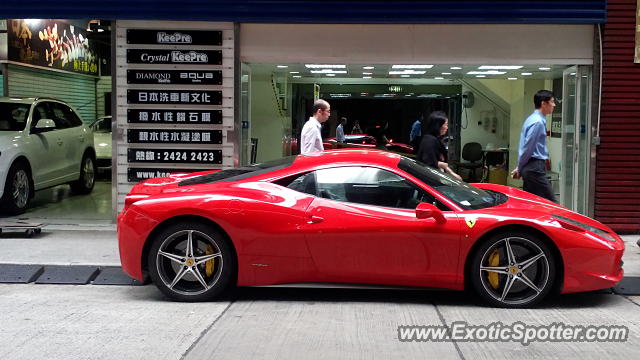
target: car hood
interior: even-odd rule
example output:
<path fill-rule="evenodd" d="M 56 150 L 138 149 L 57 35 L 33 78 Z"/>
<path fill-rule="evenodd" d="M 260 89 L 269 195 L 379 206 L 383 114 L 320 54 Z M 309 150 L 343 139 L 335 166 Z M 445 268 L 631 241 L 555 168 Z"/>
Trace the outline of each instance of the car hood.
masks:
<path fill-rule="evenodd" d="M 609 232 L 613 231 L 609 227 L 589 217 L 579 214 L 546 199 L 518 189 L 502 185 L 483 183 L 477 183 L 472 185 L 481 189 L 497 191 L 508 196 L 508 201 L 491 209 L 495 209 L 502 212 L 506 209 L 511 210 L 508 212 L 515 215 L 520 214 L 525 215 L 528 219 L 555 215 L 562 216 Z"/>

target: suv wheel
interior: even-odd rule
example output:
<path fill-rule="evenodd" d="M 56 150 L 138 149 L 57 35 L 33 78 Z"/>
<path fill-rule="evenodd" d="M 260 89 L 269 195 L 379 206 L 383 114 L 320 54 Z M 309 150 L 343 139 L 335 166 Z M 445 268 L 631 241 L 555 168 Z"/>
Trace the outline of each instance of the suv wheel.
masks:
<path fill-rule="evenodd" d="M 91 192 L 95 184 L 95 180 L 96 170 L 94 157 L 88 152 L 85 152 L 81 164 L 80 175 L 79 180 L 75 181 L 70 184 L 72 189 L 74 193 L 81 194 L 87 194 Z"/>
<path fill-rule="evenodd" d="M 21 214 L 27 209 L 31 193 L 31 186 L 32 182 L 30 177 L 30 173 L 28 169 L 24 164 L 16 163 L 11 166 L 5 184 L 4 192 L 0 203 L 2 203 L 2 208 L 8 213 L 14 215 Z"/>

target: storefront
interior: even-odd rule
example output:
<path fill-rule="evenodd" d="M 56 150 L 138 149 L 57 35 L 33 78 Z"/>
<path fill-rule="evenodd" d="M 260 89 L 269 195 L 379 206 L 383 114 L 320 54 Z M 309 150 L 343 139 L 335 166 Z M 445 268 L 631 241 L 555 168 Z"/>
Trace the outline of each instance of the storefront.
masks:
<path fill-rule="evenodd" d="M 509 169 L 515 166 L 520 125 L 532 109 L 532 95 L 541 88 L 552 89 L 562 101 L 562 107 L 549 121 L 552 180 L 564 205 L 593 216 L 595 145 L 592 141 L 598 115 L 600 66 L 599 25 L 605 22 L 606 1 L 548 2 L 543 10 L 529 3 L 502 1 L 474 3 L 419 1 L 399 8 L 396 3 L 348 1 L 332 6 L 307 2 L 251 3 L 239 1 L 229 5 L 197 1 L 177 9 L 130 2 L 106 11 L 97 6 L 75 7 L 74 14 L 52 13 L 8 1 L 1 10 L 12 18 L 42 16 L 111 19 L 111 59 L 114 71 L 112 109 L 117 127 L 114 131 L 113 206 L 115 212 L 122 206 L 123 196 L 137 180 L 171 171 L 232 167 L 253 160 L 264 161 L 290 153 L 300 123 L 308 114 L 299 94 L 318 85 L 321 95 L 342 105 L 361 97 L 377 86 L 399 89 L 392 97 L 423 96 L 422 107 L 439 106 L 424 99 L 438 96 L 455 105 L 458 133 L 453 155 L 458 157 L 464 144 L 477 141 L 485 150 L 508 149 Z M 345 74 L 312 73 L 305 65 L 344 65 Z M 424 73 L 391 74 L 393 65 L 431 65 Z M 397 130 L 398 141 L 407 142 L 406 123 L 407 114 Z M 347 85 L 353 87 L 347 92 L 337 91 Z M 489 70 L 474 74 L 483 65 Z M 498 66 L 511 67 L 504 73 Z M 518 182 L 504 179 L 516 187 Z"/>

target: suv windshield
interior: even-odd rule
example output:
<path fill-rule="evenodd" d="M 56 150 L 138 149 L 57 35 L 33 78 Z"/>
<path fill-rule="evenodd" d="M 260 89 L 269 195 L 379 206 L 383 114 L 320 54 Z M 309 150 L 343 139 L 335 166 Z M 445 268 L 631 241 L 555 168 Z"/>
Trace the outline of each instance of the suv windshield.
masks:
<path fill-rule="evenodd" d="M 29 104 L 5 102 L 0 102 L 0 131 L 21 131 L 25 129 L 25 127 L 30 108 Z"/>
<path fill-rule="evenodd" d="M 218 171 L 210 174 L 199 176 L 182 181 L 177 185 L 181 186 L 218 182 L 226 181 L 227 182 L 241 180 L 254 176 L 286 168 L 292 164 L 296 157 L 297 156 L 291 156 L 267 162 L 236 168 Z"/>
<path fill-rule="evenodd" d="M 486 191 L 472 186 L 449 176 L 420 162 L 407 158 L 403 157 L 397 167 L 406 172 L 419 179 L 452 201 L 465 210 L 480 209 L 497 205 L 505 202 L 507 198 L 498 193 Z"/>

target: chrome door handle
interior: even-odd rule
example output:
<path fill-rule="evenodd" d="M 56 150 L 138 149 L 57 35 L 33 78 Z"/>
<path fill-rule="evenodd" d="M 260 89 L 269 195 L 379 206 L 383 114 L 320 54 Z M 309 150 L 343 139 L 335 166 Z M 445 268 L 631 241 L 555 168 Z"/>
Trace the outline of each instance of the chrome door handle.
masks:
<path fill-rule="evenodd" d="M 320 223 L 321 222 L 325 219 L 319 216 L 310 216 L 309 219 L 311 219 L 307 222 L 310 224 Z"/>
<path fill-rule="evenodd" d="M 57 142 L 58 145 L 63 145 L 63 141 L 60 139 L 58 139 Z"/>

